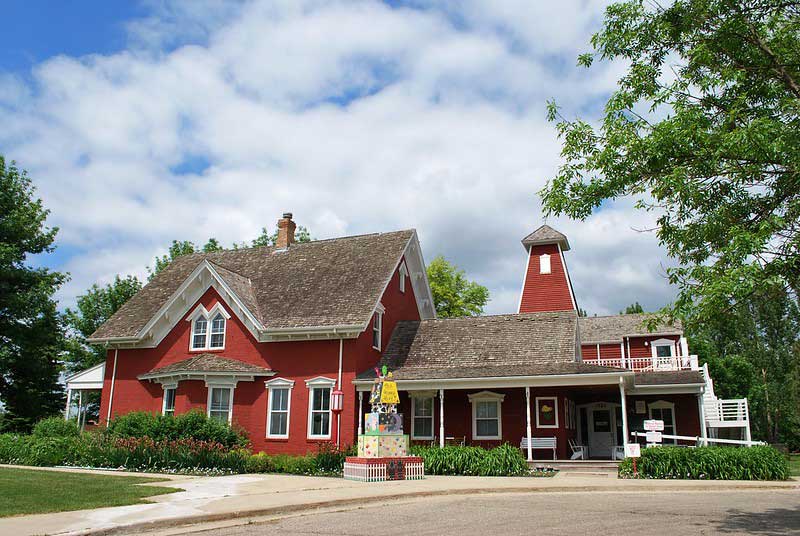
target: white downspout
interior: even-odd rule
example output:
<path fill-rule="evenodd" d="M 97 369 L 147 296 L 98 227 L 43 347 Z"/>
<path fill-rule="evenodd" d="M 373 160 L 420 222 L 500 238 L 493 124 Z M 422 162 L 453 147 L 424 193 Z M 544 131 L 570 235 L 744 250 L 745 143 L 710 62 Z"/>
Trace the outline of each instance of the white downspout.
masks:
<path fill-rule="evenodd" d="M 343 340 L 341 337 L 340 339 L 338 362 L 337 390 L 341 391 L 342 385 L 342 378 L 343 356 Z M 337 447 L 340 446 L 340 433 L 341 413 L 337 413 L 337 424 L 336 422 L 337 430 L 336 441 Z"/>
<path fill-rule="evenodd" d="M 107 416 L 106 423 L 106 427 L 108 427 L 112 412 L 112 406 L 116 373 L 118 353 L 118 348 L 115 348 L 114 358 L 110 388 L 108 406 Z"/>

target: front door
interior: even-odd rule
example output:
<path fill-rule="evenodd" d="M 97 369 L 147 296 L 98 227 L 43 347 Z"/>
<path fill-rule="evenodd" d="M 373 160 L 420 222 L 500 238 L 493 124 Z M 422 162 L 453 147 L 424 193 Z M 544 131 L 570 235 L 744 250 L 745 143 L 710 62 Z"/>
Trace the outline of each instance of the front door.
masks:
<path fill-rule="evenodd" d="M 611 459 L 613 455 L 616 444 L 616 431 L 614 406 L 604 403 L 600 403 L 587 406 L 588 434 L 589 457 Z"/>

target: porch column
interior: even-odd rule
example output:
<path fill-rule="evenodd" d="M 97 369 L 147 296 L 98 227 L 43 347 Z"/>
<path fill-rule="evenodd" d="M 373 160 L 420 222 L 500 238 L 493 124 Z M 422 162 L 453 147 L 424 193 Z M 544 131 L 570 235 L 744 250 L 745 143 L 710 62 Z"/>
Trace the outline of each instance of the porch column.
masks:
<path fill-rule="evenodd" d="M 440 405 L 439 426 L 439 444 L 440 448 L 443 448 L 445 444 L 444 425 L 444 389 L 440 389 L 439 392 Z"/>
<path fill-rule="evenodd" d="M 67 388 L 67 396 L 65 410 L 65 420 L 69 420 L 69 412 L 71 401 L 71 389 Z"/>
<path fill-rule="evenodd" d="M 82 390 L 79 390 L 78 416 L 78 429 L 82 428 L 82 422 L 81 424 L 82 416 Z"/>
<path fill-rule="evenodd" d="M 358 407 L 357 414 L 358 426 L 358 430 L 357 434 L 362 436 L 363 430 L 363 424 L 362 426 L 363 420 L 362 414 L 363 402 L 363 391 L 358 391 Z"/>
<path fill-rule="evenodd" d="M 702 443 L 705 447 L 708 445 L 707 438 L 707 433 L 705 415 L 704 408 L 703 395 L 702 393 L 697 395 L 698 407 L 700 423 L 700 434 L 702 439 Z"/>
<path fill-rule="evenodd" d="M 526 425 L 527 447 L 527 461 L 532 461 L 532 435 L 531 422 L 530 399 L 530 387 L 525 387 L 526 409 Z"/>
<path fill-rule="evenodd" d="M 625 392 L 624 381 L 621 377 L 619 383 L 619 388 L 621 400 L 622 427 L 623 437 L 623 447 L 627 446 L 629 437 L 628 432 L 627 410 L 626 403 L 626 396 Z"/>

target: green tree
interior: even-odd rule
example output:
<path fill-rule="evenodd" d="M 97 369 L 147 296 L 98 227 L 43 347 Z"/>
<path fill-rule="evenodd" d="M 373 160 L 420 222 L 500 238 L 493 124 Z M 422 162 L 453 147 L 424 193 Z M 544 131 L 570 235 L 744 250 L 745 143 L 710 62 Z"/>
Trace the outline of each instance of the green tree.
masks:
<path fill-rule="evenodd" d="M 599 124 L 565 118 L 554 103 L 549 103 L 549 119 L 557 123 L 564 163 L 541 192 L 546 213 L 585 219 L 606 200 L 627 196 L 635 197 L 639 209 L 655 212 L 657 238 L 680 265 L 667 271 L 670 281 L 679 286 L 680 296 L 671 309 L 672 314 L 692 310 L 706 321 L 746 300 L 754 292 L 782 284 L 800 292 L 800 243 L 797 232 L 800 225 L 800 2 L 779 0 L 677 0 L 666 4 L 633 0 L 616 3 L 607 8 L 602 29 L 592 37 L 593 52 L 579 57 L 579 64 L 588 68 L 596 59 L 620 61 L 629 67 L 607 102 Z"/>
<path fill-rule="evenodd" d="M 250 247 L 274 246 L 277 241 L 278 232 L 277 228 L 274 232 L 270 233 L 266 227 L 262 227 L 261 232 L 258 237 L 252 240 Z M 298 226 L 295 231 L 295 242 L 300 243 L 305 243 L 313 240 L 310 233 L 306 227 L 302 226 Z M 243 245 L 240 247 L 248 247 Z"/>
<path fill-rule="evenodd" d="M 63 347 L 63 327 L 52 296 L 66 279 L 66 275 L 46 268 L 34 268 L 28 264 L 30 255 L 51 253 L 58 228 L 48 228 L 45 223 L 49 212 L 35 195 L 35 189 L 26 173 L 12 164 L 8 166 L 0 155 L 0 398 L 5 406 L 4 427 L 15 430 L 27 430 L 40 418 L 57 413 L 63 402 L 63 390 L 58 382 L 60 353 Z"/>
<path fill-rule="evenodd" d="M 442 318 L 469 316 L 480 315 L 489 299 L 489 292 L 487 288 L 473 281 L 467 280 L 464 271 L 459 269 L 441 256 L 437 256 L 427 267 L 427 274 L 437 315 Z"/>
<path fill-rule="evenodd" d="M 778 441 L 786 443 L 795 448 L 800 448 L 800 424 L 798 420 L 800 399 L 800 308 L 796 295 L 781 286 L 775 286 L 769 289 L 756 291 L 746 302 L 738 303 L 730 314 L 700 323 L 690 321 L 687 332 L 691 345 L 703 362 L 707 362 L 712 376 L 715 380 L 716 395 L 725 398 L 748 398 L 754 437 L 772 442 Z"/>
<path fill-rule="evenodd" d="M 197 251 L 193 242 L 189 241 L 180 241 L 174 240 L 168 250 L 168 254 L 155 258 L 154 264 L 153 268 L 147 267 L 148 274 L 148 280 L 152 280 L 155 276 L 166 268 L 173 261 L 178 257 L 194 253 Z"/>
<path fill-rule="evenodd" d="M 67 341 L 67 354 L 66 359 L 69 369 L 73 372 L 85 369 L 104 361 L 106 356 L 106 349 L 100 346 L 91 346 L 87 344 L 86 339 L 109 318 L 128 300 L 142 288 L 142 284 L 136 276 L 121 277 L 117 275 L 113 282 L 101 287 L 95 284 L 83 294 L 77 297 L 76 309 L 66 309 L 64 316 L 67 324 L 70 329 L 69 337 Z"/>
<path fill-rule="evenodd" d="M 633 304 L 627 306 L 624 312 L 620 312 L 620 314 L 633 314 L 644 313 L 644 309 L 643 308 L 638 301 Z"/>

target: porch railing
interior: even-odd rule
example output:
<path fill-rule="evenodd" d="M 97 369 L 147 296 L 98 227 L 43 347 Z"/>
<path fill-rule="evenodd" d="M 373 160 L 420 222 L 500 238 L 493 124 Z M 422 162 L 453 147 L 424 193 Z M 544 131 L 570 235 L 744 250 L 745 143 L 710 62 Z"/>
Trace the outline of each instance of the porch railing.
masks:
<path fill-rule="evenodd" d="M 705 419 L 711 423 L 725 423 L 746 422 L 749 420 L 747 399 L 717 399 L 713 400 L 706 400 L 704 404 Z"/>
<path fill-rule="evenodd" d="M 696 355 L 689 355 L 687 356 L 645 357 L 603 358 L 600 359 L 584 358 L 584 362 L 595 364 L 602 366 L 620 368 L 637 371 L 666 371 L 689 370 L 699 370 L 699 363 Z"/>

